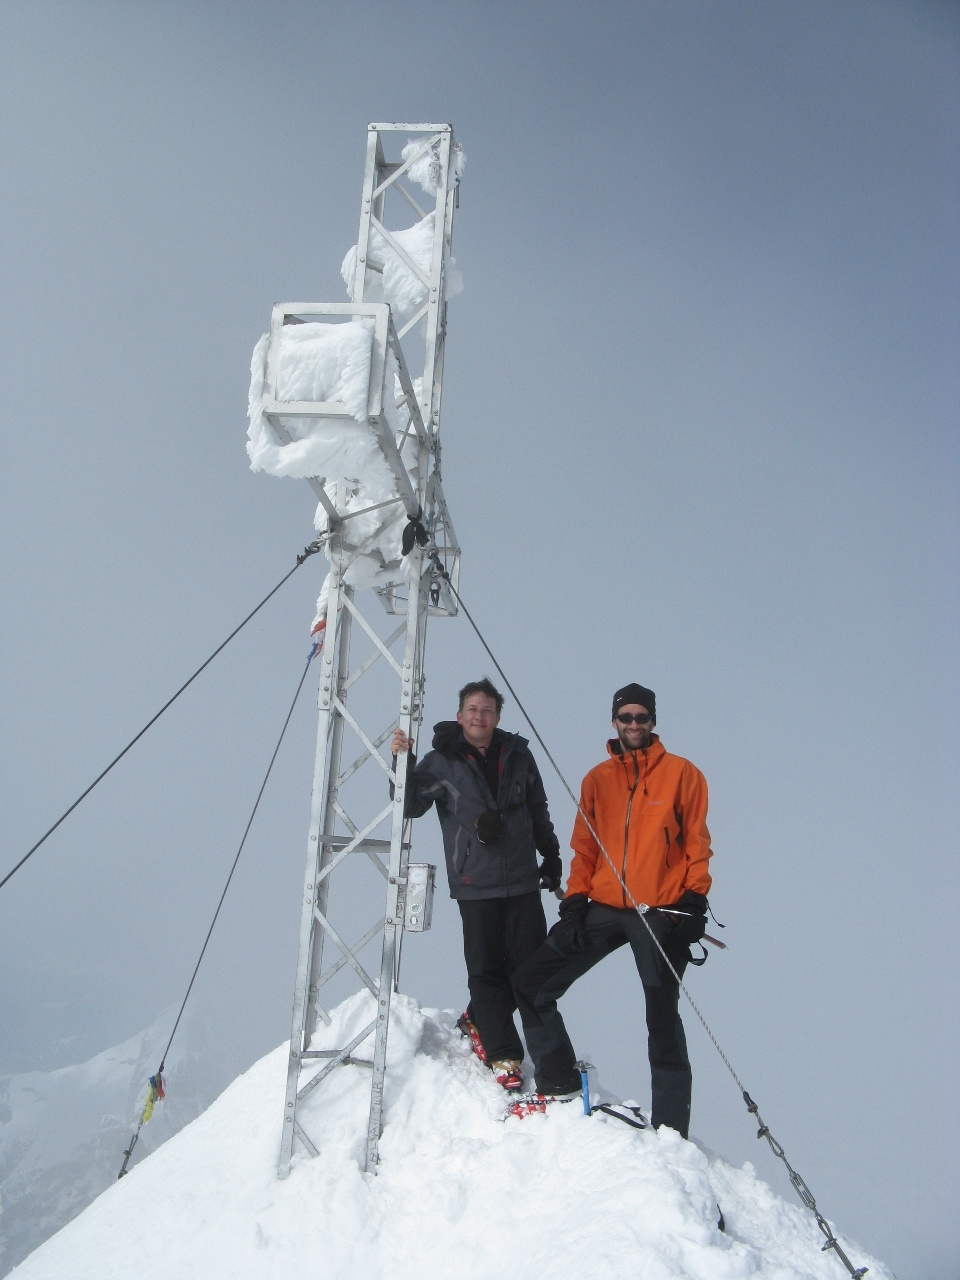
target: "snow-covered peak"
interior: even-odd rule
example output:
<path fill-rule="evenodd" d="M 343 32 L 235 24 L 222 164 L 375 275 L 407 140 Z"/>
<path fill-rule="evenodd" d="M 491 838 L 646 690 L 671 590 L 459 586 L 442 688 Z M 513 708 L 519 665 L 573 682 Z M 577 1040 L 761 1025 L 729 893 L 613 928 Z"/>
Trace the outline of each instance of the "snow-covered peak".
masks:
<path fill-rule="evenodd" d="M 19 1280 L 161 1280 L 202 1276 L 206 1280 L 258 1280 L 285 1275 L 321 1275 L 327 1280 L 521 1277 L 537 1278 L 701 1280 L 843 1280 L 838 1260 L 820 1251 L 821 1238 L 809 1213 L 778 1198 L 748 1167 L 734 1169 L 671 1131 L 637 1131 L 599 1113 L 587 1118 L 578 1103 L 555 1105 L 547 1115 L 505 1120 L 505 1097 L 453 1028 L 456 1015 L 421 1009 L 414 1001 L 398 995 L 392 1009 L 380 1170 L 376 1178 L 359 1172 L 371 1086 L 367 1067 L 341 1066 L 301 1106 L 298 1116 L 321 1150 L 317 1159 L 300 1154 L 287 1181 L 275 1176 L 288 1049 L 283 1045 L 245 1073 L 201 1116 L 116 1184 L 12 1273 Z M 364 991 L 344 1003 L 313 1041 L 316 1049 L 344 1043 L 371 1018 L 372 998 Z M 872 1280 L 893 1280 L 887 1269 L 850 1244 L 852 1255 L 869 1266 Z M 726 1220 L 726 1233 L 718 1228 L 718 1202 Z"/>

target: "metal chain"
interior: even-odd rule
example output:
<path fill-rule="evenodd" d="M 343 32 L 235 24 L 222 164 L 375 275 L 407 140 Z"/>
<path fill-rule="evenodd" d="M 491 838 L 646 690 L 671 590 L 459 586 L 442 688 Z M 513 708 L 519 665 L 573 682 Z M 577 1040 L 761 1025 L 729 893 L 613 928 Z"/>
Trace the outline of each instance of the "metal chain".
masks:
<path fill-rule="evenodd" d="M 820 1212 L 813 1196 L 803 1179 L 789 1164 L 783 1148 L 774 1138 L 760 1117 L 757 1105 L 753 1101 L 700 1010 L 660 942 L 646 917 L 651 908 L 646 904 L 637 902 L 561 770 L 471 615 L 441 562 L 435 549 L 430 555 L 438 573 L 446 582 L 509 691 L 596 843 L 633 907 L 639 915 L 656 947 L 740 1091 L 748 1111 L 756 1117 L 759 1127 L 758 1138 L 766 1138 L 773 1152 L 785 1165 L 791 1182 L 803 1202 L 814 1214 L 819 1228 L 827 1239 L 821 1250 L 833 1249 L 853 1279 L 858 1280 L 867 1273 L 868 1267 L 855 1268 Z"/>
<path fill-rule="evenodd" d="M 835 1237 L 830 1227 L 818 1208 L 812 1193 L 802 1177 L 791 1166 L 780 1143 L 775 1139 L 759 1114 L 758 1106 L 744 1089 L 743 1098 L 749 1112 L 756 1117 L 759 1127 L 757 1137 L 766 1139 L 772 1151 L 785 1165 L 791 1182 L 801 1200 L 814 1214 L 819 1228 L 827 1239 L 821 1251 L 834 1250 L 852 1277 L 858 1280 L 867 1273 L 868 1267 L 855 1268 Z"/>

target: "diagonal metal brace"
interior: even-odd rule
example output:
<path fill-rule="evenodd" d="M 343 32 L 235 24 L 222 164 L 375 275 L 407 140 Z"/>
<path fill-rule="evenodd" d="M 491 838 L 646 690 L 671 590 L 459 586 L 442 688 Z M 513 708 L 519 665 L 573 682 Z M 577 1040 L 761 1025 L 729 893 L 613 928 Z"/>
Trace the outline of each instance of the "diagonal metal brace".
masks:
<path fill-rule="evenodd" d="M 357 959 L 349 945 L 343 940 L 324 914 L 319 908 L 315 906 L 314 914 L 334 942 L 341 951 L 344 959 L 354 970 L 376 999 L 378 995 L 378 989 L 364 968 Z"/>
<path fill-rule="evenodd" d="M 308 1096 L 327 1075 L 344 1061 L 362 1041 L 371 1035 L 376 1030 L 376 1018 L 346 1046 L 342 1049 L 314 1076 L 298 1091 L 297 1098 L 298 1102 Z"/>

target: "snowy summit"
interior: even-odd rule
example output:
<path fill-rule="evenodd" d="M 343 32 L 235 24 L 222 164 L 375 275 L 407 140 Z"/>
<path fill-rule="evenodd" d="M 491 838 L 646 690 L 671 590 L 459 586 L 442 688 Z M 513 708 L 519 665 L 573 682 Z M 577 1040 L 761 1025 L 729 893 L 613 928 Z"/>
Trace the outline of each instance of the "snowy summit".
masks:
<path fill-rule="evenodd" d="M 282 1045 L 233 1083 L 209 1109 L 107 1191 L 10 1274 L 21 1280 L 176 1280 L 181 1277 L 241 1280 L 303 1274 L 337 1280 L 472 1277 L 687 1280 L 840 1280 L 845 1273 L 835 1256 L 821 1252 L 822 1238 L 808 1212 L 779 1198 L 746 1166 L 737 1170 L 670 1130 L 637 1130 L 599 1112 L 587 1117 L 579 1103 L 554 1104 L 547 1114 L 505 1119 L 506 1097 L 455 1030 L 455 1013 L 423 1010 L 410 997 L 393 997 L 379 1175 L 360 1173 L 370 1093 L 369 1069 L 354 1065 L 338 1067 L 309 1098 L 303 1109 L 321 1146 L 319 1157 L 298 1156 L 288 1180 L 276 1175 L 287 1052 Z M 345 1044 L 371 1019 L 372 997 L 364 991 L 344 1002 L 312 1041 L 315 1049 Z M 852 1243 L 841 1241 L 874 1280 L 893 1280 L 891 1273 Z M 718 1227 L 718 1205 L 727 1230 Z"/>

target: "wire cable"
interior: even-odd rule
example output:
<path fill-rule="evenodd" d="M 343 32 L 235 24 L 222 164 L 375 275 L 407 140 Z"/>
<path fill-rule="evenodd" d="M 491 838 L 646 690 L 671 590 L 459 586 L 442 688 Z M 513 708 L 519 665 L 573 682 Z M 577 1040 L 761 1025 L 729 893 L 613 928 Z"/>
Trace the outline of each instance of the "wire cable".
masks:
<path fill-rule="evenodd" d="M 261 785 L 233 862 L 204 941 L 156 1074 L 150 1082 L 154 1089 L 153 1080 L 159 1081 L 160 1091 L 163 1085 L 162 1075 L 166 1065 L 165 1061 L 179 1026 L 231 882 L 282 743 L 315 653 L 311 651 L 305 666 Z M 124 1151 L 124 1159 L 118 1176 L 118 1180 L 126 1174 L 129 1161 L 143 1125 L 152 1110 L 148 1103 L 149 1110 L 145 1108 L 141 1116 L 128 1148 Z"/>
<path fill-rule="evenodd" d="M 286 582 L 307 558 L 321 549 L 322 543 L 320 538 L 307 547 L 298 557 L 295 565 L 242 621 L 174 694 L 81 794 L 0 882 L 0 890 L 118 763 L 164 713 Z"/>

